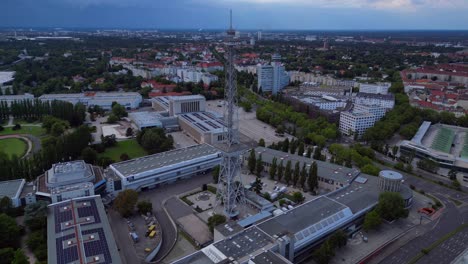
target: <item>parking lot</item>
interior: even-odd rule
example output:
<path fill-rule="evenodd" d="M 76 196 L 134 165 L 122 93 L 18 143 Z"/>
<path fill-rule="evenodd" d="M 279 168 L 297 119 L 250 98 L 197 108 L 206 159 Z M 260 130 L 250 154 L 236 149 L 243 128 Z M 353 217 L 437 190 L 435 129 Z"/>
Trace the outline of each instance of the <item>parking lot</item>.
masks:
<path fill-rule="evenodd" d="M 253 140 L 257 142 L 262 138 L 264 139 L 266 144 L 269 145 L 275 142 L 282 141 L 287 137 L 292 138 L 292 136 L 281 137 L 276 135 L 275 128 L 257 119 L 255 112 L 244 112 L 243 108 L 239 108 L 239 129 L 240 133 Z M 207 111 L 214 112 L 222 115 L 224 111 L 224 104 L 217 100 L 207 101 Z"/>

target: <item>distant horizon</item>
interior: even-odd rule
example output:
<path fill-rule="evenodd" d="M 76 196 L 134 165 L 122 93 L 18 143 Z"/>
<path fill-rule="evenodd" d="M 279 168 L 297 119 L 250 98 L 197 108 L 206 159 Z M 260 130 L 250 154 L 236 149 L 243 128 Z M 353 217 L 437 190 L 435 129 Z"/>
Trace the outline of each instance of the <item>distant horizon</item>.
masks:
<path fill-rule="evenodd" d="M 33 31 L 44 30 L 56 30 L 54 31 L 63 30 L 145 30 L 168 31 L 174 30 L 175 31 L 198 31 L 202 32 L 211 31 L 220 31 L 218 32 L 226 31 L 226 28 L 177 28 L 137 27 L 98 27 L 100 26 L 93 27 L 71 26 L 64 27 L 52 26 L 19 26 L 15 27 L 11 26 L 0 26 L 0 30 L 4 31 L 15 30 L 28 31 L 32 29 Z M 316 29 L 297 29 L 293 28 L 287 29 L 266 29 L 244 28 L 233 28 L 237 31 L 254 32 L 329 32 L 413 32 L 417 31 L 422 32 L 468 32 L 468 29 L 420 29 L 416 28 L 412 29 L 401 29 L 397 28 L 389 29 L 371 29 L 373 28 L 365 29 Z"/>
<path fill-rule="evenodd" d="M 468 30 L 468 1 L 464 0 L 306 0 L 138 0 L 43 0 L 39 1 L 25 0 L 1 0 L 0 7 L 4 11 L 0 17 L 0 25 L 6 28 L 44 28 L 143 29 L 200 29 L 214 30 L 227 28 L 229 23 L 229 9 L 233 10 L 233 27 L 243 30 L 315 30 L 322 31 L 333 30 L 346 31 L 402 30 L 409 28 L 416 30 Z"/>

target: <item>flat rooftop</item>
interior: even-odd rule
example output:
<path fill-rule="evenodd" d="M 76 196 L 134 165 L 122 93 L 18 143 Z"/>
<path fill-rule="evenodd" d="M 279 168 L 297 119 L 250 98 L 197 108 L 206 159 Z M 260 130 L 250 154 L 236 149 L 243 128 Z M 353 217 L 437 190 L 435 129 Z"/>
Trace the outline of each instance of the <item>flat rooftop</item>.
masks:
<path fill-rule="evenodd" d="M 196 145 L 185 148 L 177 149 L 165 152 L 147 156 L 142 157 L 130 160 L 112 164 L 111 166 L 125 177 L 133 176 L 133 175 L 152 170 L 160 168 L 174 165 L 185 161 L 201 157 L 218 153 L 220 151 L 207 144 L 202 144 L 200 145 Z"/>
<path fill-rule="evenodd" d="M 160 96 L 152 98 L 152 102 L 153 101 L 159 104 L 165 108 L 165 110 L 168 110 L 169 108 L 169 97 L 167 96 Z"/>
<path fill-rule="evenodd" d="M 252 264 L 285 264 L 292 263 L 289 261 L 283 257 L 270 251 L 266 251 L 252 258 L 251 261 Z"/>
<path fill-rule="evenodd" d="M 145 127 L 156 126 L 161 127 L 162 125 L 161 121 L 158 120 L 164 117 L 160 115 L 160 114 L 156 112 L 145 111 L 143 112 L 135 112 L 129 113 L 129 118 L 139 127 Z"/>
<path fill-rule="evenodd" d="M 322 196 L 318 198 L 299 206 L 292 210 L 285 212 L 285 213 L 270 219 L 258 225 L 258 227 L 272 237 L 276 235 L 280 236 L 291 233 L 294 234 L 299 232 L 314 224 L 347 208 L 347 207 L 325 196 Z"/>
<path fill-rule="evenodd" d="M 121 262 L 110 226 L 100 196 L 94 196 L 92 197 L 78 198 L 49 205 L 47 221 L 48 264 L 87 263 L 112 263 L 117 264 Z"/>
<path fill-rule="evenodd" d="M 192 125 L 196 129 L 204 133 L 221 133 L 225 130 L 225 126 L 222 120 L 213 114 L 209 112 L 197 112 L 193 113 L 178 114 L 179 118 L 184 120 Z"/>
<path fill-rule="evenodd" d="M 5 197 L 5 196 L 11 198 L 15 197 L 18 193 L 19 195 L 20 188 L 24 180 L 22 179 L 14 179 L 16 180 L 1 181 L 0 184 L 0 198 Z"/>
<path fill-rule="evenodd" d="M 169 99 L 171 101 L 178 101 L 195 100 L 206 100 L 204 96 L 200 95 L 185 95 L 183 96 L 170 96 Z"/>
<path fill-rule="evenodd" d="M 344 185 L 349 183 L 361 172 L 356 169 L 348 168 L 334 164 L 313 159 L 293 154 L 286 153 L 281 151 L 271 149 L 263 147 L 258 147 L 255 149 L 257 156 L 262 153 L 262 160 L 265 162 L 271 163 L 275 156 L 279 165 L 282 160 L 283 162 L 283 166 L 286 166 L 287 161 L 291 161 L 293 167 L 298 160 L 301 164 L 306 162 L 307 170 L 315 160 L 317 164 L 317 168 L 318 176 L 340 182 Z"/>
<path fill-rule="evenodd" d="M 0 71 L 0 84 L 6 83 L 11 81 L 14 80 L 15 71 Z"/>

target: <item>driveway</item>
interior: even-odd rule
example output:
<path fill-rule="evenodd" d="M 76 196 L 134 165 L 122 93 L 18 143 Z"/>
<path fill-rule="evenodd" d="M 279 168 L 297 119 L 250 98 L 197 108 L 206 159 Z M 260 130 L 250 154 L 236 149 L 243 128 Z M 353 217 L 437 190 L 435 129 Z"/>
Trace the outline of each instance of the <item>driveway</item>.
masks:
<path fill-rule="evenodd" d="M 163 207 L 163 202 L 168 200 L 168 209 L 170 214 L 176 216 L 187 214 L 187 208 L 182 206 L 171 206 L 177 204 L 182 205 L 177 201 L 173 200 L 172 197 L 189 191 L 202 186 L 203 184 L 207 184 L 213 181 L 211 173 L 204 175 L 199 175 L 187 180 L 179 181 L 169 185 L 139 193 L 139 200 L 150 200 L 153 205 L 153 212 L 157 218 L 163 230 L 163 239 L 161 248 L 155 259 L 156 263 L 160 261 L 172 250 L 174 244 L 177 239 L 177 230 L 175 230 L 173 224 L 166 213 Z"/>

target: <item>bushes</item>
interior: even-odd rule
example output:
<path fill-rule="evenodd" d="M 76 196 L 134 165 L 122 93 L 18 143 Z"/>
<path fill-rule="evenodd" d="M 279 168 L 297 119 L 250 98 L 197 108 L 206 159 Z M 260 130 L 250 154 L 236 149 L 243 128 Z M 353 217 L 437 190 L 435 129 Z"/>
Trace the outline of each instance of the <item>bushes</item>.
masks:
<path fill-rule="evenodd" d="M 214 215 L 208 218 L 208 225 L 211 232 L 214 232 L 214 227 L 218 225 L 222 224 L 226 222 L 226 217 L 223 215 L 218 214 L 214 214 Z"/>

